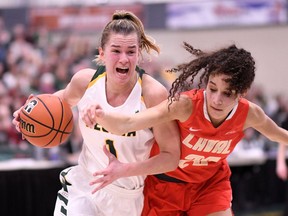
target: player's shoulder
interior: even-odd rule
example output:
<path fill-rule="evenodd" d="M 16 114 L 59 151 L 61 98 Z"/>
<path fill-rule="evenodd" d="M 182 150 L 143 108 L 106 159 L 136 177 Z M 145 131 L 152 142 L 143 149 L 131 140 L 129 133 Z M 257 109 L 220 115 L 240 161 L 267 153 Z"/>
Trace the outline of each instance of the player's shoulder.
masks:
<path fill-rule="evenodd" d="M 158 104 L 163 101 L 167 99 L 168 95 L 168 92 L 165 86 L 151 76 L 147 74 L 143 74 L 142 79 L 142 92 L 145 102 L 147 102 L 149 106 L 153 106 Z"/>
<path fill-rule="evenodd" d="M 95 72 L 95 69 L 89 68 L 86 68 L 82 69 L 77 72 L 73 75 L 73 79 L 79 80 L 78 79 L 82 80 L 86 80 L 86 79 L 90 81 L 93 76 Z"/>
<path fill-rule="evenodd" d="M 73 86 L 79 86 L 77 87 L 84 86 L 85 89 L 88 85 L 95 72 L 95 69 L 87 68 L 80 70 L 73 75 L 71 82 Z"/>
<path fill-rule="evenodd" d="M 73 79 L 78 79 L 76 80 L 81 79 L 79 80 L 89 79 L 89 81 L 90 81 L 96 70 L 91 68 L 86 68 L 82 69 L 78 71 L 73 75 Z"/>
<path fill-rule="evenodd" d="M 257 124 L 263 120 L 264 117 L 265 119 L 265 113 L 263 109 L 258 105 L 250 101 L 248 101 L 249 106 L 248 115 L 246 121 L 246 125 L 254 127 L 252 126 L 255 124 Z"/>
<path fill-rule="evenodd" d="M 255 116 L 261 115 L 264 111 L 263 110 L 260 106 L 255 103 L 251 102 L 252 101 L 247 101 L 249 106 L 249 113 Z"/>

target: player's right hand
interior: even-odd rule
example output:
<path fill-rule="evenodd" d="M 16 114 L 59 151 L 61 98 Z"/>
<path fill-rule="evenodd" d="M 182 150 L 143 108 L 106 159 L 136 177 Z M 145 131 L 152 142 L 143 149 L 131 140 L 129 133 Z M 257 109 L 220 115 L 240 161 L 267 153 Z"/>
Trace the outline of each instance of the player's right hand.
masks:
<path fill-rule="evenodd" d="M 130 164 L 120 162 L 113 154 L 109 152 L 106 146 L 104 144 L 103 149 L 103 150 L 106 155 L 107 156 L 109 161 L 108 165 L 105 169 L 101 170 L 99 170 L 93 173 L 93 179 L 90 183 L 90 187 L 91 186 L 95 187 L 92 190 L 92 194 L 96 193 L 96 192 L 110 184 L 119 178 L 126 177 L 127 171 L 127 165 L 129 165 Z"/>

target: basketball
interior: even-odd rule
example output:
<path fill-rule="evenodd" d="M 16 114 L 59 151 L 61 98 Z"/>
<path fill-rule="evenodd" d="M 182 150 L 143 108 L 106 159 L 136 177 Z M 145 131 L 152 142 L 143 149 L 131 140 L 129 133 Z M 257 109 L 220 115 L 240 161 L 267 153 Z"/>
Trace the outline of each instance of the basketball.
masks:
<path fill-rule="evenodd" d="M 63 143 L 67 140 L 69 136 L 72 132 L 74 123 L 72 110 L 68 104 L 57 96 L 52 94 L 39 94 L 41 95 L 34 96 L 28 100 L 20 111 L 20 123 L 19 127 L 22 134 L 25 139 L 30 143 L 35 146 L 43 148 L 49 148 L 57 146 Z"/>

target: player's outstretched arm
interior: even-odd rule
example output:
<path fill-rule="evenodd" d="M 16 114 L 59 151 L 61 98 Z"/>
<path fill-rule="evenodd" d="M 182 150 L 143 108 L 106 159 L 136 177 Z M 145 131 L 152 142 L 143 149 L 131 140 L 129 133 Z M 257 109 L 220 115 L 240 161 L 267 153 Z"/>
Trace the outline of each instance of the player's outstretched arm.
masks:
<path fill-rule="evenodd" d="M 127 115 L 119 113 L 106 112 L 97 102 L 92 102 L 84 109 L 80 111 L 82 120 L 85 122 L 88 127 L 93 127 L 97 122 L 110 132 L 119 135 L 126 133 L 133 130 L 139 130 L 149 128 L 162 123 L 173 120 L 168 114 L 169 113 L 168 108 L 168 101 L 166 100 L 158 105 L 142 111 L 138 113 L 131 115 Z"/>
<path fill-rule="evenodd" d="M 245 124 L 245 128 L 252 127 L 270 140 L 274 142 L 288 144 L 288 131 L 283 128 L 282 128 L 275 123 L 268 115 L 266 115 L 262 108 L 255 104 L 251 102 L 250 101 L 249 106 L 250 106 L 247 119 Z"/>

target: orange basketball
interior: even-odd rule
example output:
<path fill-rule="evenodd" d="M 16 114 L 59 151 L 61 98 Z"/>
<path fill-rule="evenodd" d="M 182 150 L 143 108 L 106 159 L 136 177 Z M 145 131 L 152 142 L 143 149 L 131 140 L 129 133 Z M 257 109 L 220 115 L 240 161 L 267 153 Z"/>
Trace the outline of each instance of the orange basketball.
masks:
<path fill-rule="evenodd" d="M 50 148 L 59 145 L 63 143 L 67 140 L 73 129 L 73 116 L 72 111 L 69 105 L 58 97 L 58 96 L 50 94 L 40 94 L 29 99 L 23 107 L 20 112 L 20 130 L 26 140 L 32 144 L 38 147 L 46 148 Z"/>

